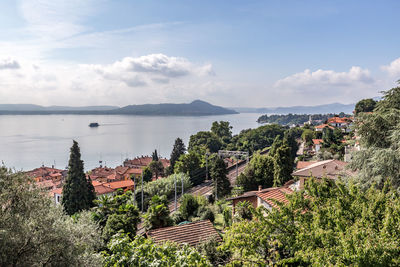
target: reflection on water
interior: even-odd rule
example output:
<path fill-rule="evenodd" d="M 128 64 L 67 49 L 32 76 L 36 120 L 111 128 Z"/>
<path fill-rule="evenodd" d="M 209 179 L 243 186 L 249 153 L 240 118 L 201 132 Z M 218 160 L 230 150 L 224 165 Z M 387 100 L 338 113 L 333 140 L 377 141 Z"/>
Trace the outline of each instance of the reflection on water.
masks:
<path fill-rule="evenodd" d="M 155 148 L 164 157 L 169 157 L 175 138 L 179 137 L 183 139 L 186 145 L 191 135 L 199 131 L 209 130 L 213 121 L 220 120 L 229 121 L 233 127 L 234 134 L 239 132 L 243 129 L 258 127 L 256 120 L 261 114 L 245 113 L 230 115 L 195 117 L 176 117 L 107 115 L 48 115 L 0 116 L 0 161 L 4 161 L 7 167 L 13 167 L 17 169 L 27 170 L 43 165 L 55 165 L 59 168 L 63 168 L 67 165 L 69 154 L 69 149 L 72 144 L 72 139 L 78 140 L 81 148 L 82 158 L 85 163 L 85 169 L 90 169 L 98 165 L 98 161 L 101 160 L 111 167 L 119 165 L 127 157 L 150 155 Z M 101 125 L 96 128 L 87 127 L 92 122 L 97 122 Z"/>

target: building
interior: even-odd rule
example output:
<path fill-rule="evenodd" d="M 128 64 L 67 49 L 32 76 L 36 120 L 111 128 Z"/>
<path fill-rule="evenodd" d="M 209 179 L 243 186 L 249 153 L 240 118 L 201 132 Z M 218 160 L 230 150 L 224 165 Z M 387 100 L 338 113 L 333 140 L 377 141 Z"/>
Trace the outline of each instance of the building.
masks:
<path fill-rule="evenodd" d="M 277 187 L 262 189 L 261 187 L 256 191 L 248 191 L 241 195 L 236 197 L 229 198 L 226 200 L 232 200 L 233 208 L 232 212 L 235 213 L 236 205 L 240 202 L 246 201 L 252 204 L 253 207 L 256 208 L 262 206 L 269 210 L 273 208 L 277 208 L 278 206 L 275 202 L 285 203 L 289 203 L 285 196 L 294 192 L 294 191 L 302 189 L 299 184 L 294 184 L 292 180 L 291 182 L 286 183 L 283 187 Z"/>
<path fill-rule="evenodd" d="M 331 160 L 327 160 L 316 162 L 302 169 L 297 170 L 291 175 L 299 180 L 302 178 L 307 178 L 311 177 L 320 178 L 327 177 L 325 178 L 335 179 L 341 176 L 351 176 L 352 174 L 350 171 L 345 169 L 347 163 L 339 160 L 329 159 Z"/>
<path fill-rule="evenodd" d="M 26 175 L 32 178 L 37 182 L 45 181 L 46 180 L 59 181 L 65 178 L 67 174 L 67 170 L 63 170 L 54 168 L 54 166 L 50 167 L 43 166 L 27 172 L 26 171 Z"/>
<path fill-rule="evenodd" d="M 328 124 L 320 124 L 322 125 L 315 126 L 315 131 L 320 132 L 322 132 L 324 128 L 328 127 L 329 128 L 333 130 L 334 128 L 334 127 Z"/>
<path fill-rule="evenodd" d="M 123 166 L 133 168 L 142 168 L 142 169 L 148 166 L 152 161 L 153 160 L 152 157 L 148 156 L 144 156 L 140 157 L 137 157 L 131 160 L 127 159 L 123 162 Z M 163 158 L 158 159 L 162 162 L 164 168 L 166 168 L 170 166 L 170 160 Z"/>
<path fill-rule="evenodd" d="M 316 153 L 318 153 L 322 147 L 323 139 L 312 139 L 313 145 L 313 151 Z"/>
<path fill-rule="evenodd" d="M 163 243 L 168 241 L 177 243 L 178 244 L 187 244 L 191 246 L 196 246 L 214 237 L 218 242 L 222 241 L 221 237 L 212 224 L 209 220 L 203 220 L 201 221 L 193 222 L 175 226 L 167 227 L 151 230 L 145 234 L 150 238 L 157 244 Z"/>

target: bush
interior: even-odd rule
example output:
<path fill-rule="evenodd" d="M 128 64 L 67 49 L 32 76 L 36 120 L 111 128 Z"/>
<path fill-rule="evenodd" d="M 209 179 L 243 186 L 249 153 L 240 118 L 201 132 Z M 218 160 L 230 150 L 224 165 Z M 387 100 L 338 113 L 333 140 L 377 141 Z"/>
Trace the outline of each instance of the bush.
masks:
<path fill-rule="evenodd" d="M 199 203 L 197 201 L 195 197 L 189 194 L 184 194 L 180 201 L 181 203 L 179 210 L 184 220 L 188 220 L 192 217 L 196 215 L 197 215 L 197 211 L 199 207 Z"/>

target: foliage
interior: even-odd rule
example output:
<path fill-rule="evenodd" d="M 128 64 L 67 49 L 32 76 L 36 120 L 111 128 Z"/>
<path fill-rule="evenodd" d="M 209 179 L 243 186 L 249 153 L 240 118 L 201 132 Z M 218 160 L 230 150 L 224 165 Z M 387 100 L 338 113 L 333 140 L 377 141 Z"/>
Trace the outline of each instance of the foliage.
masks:
<path fill-rule="evenodd" d="M 137 235 L 132 241 L 127 235 L 118 235 L 111 240 L 108 245 L 109 252 L 104 252 L 105 265 L 106 267 L 117 266 L 158 266 L 162 267 L 175 266 L 211 266 L 204 255 L 203 257 L 197 250 L 186 245 L 182 245 L 180 246 L 176 244 L 168 242 L 160 245 L 155 244 L 149 239 Z"/>
<path fill-rule="evenodd" d="M 137 225 L 140 221 L 138 208 L 132 204 L 123 204 L 116 208 L 113 213 L 108 216 L 103 232 L 102 237 L 103 235 L 104 240 L 108 241 L 111 237 L 117 233 L 124 233 L 128 235 L 132 238 L 136 235 Z"/>
<path fill-rule="evenodd" d="M 176 163 L 175 166 L 175 173 L 184 173 L 188 174 L 191 178 L 192 184 L 195 185 L 199 184 L 199 182 L 193 180 L 197 171 L 201 168 L 201 160 L 200 156 L 196 153 L 195 152 L 191 152 L 186 154 L 181 155 L 179 159 Z"/>
<path fill-rule="evenodd" d="M 234 220 L 235 222 L 243 220 L 251 220 L 253 217 L 253 211 L 254 207 L 252 205 L 249 201 L 242 201 L 238 202 L 235 208 Z"/>
<path fill-rule="evenodd" d="M 225 207 L 222 213 L 223 217 L 224 227 L 228 227 L 231 226 L 232 222 L 232 210 L 229 206 Z"/>
<path fill-rule="evenodd" d="M 65 215 L 61 206 L 55 206 L 45 192 L 35 187 L 34 181 L 20 173 L 13 173 L 2 166 L 0 170 L 0 266 L 101 266 L 101 258 L 95 252 L 102 244 L 97 226 L 91 219 L 87 212 L 83 212 L 74 217 Z"/>
<path fill-rule="evenodd" d="M 274 159 L 270 156 L 266 156 L 258 154 L 254 154 L 248 165 L 247 165 L 245 169 L 239 176 L 236 182 L 237 185 L 242 187 L 244 191 L 258 190 L 258 186 L 265 188 L 272 187 L 274 178 Z"/>
<path fill-rule="evenodd" d="M 169 176 L 155 181 L 149 182 L 143 185 L 144 199 L 144 210 L 147 210 L 147 207 L 151 198 L 156 195 L 165 196 L 169 199 L 173 197 L 175 192 L 175 179 L 176 181 L 176 185 L 178 193 L 182 192 L 182 181 L 183 183 L 183 190 L 186 191 L 193 186 L 192 185 L 189 176 L 183 173 L 179 173 L 177 174 L 173 174 Z M 135 199 L 138 207 L 141 207 L 141 196 L 142 186 L 138 186 L 136 189 Z"/>
<path fill-rule="evenodd" d="M 259 117 L 257 121 L 260 123 L 273 123 L 283 125 L 283 126 L 288 125 L 301 125 L 309 121 L 310 115 L 312 119 L 312 120 L 319 121 L 326 121 L 327 119 L 337 115 L 332 113 L 328 114 L 292 114 L 290 113 L 286 115 L 263 115 Z M 339 117 L 347 117 L 352 115 L 341 113 L 340 112 Z"/>
<path fill-rule="evenodd" d="M 222 266 L 226 263 L 230 256 L 230 255 L 229 251 L 220 249 L 219 246 L 220 244 L 215 237 L 213 237 L 201 243 L 197 248 L 200 252 L 201 254 L 206 256 L 209 262 L 214 266 Z"/>
<path fill-rule="evenodd" d="M 299 146 L 297 140 L 297 139 L 301 137 L 302 133 L 302 129 L 299 127 L 294 127 L 285 131 L 283 141 L 289 146 L 291 150 L 291 155 L 293 163 L 294 162 Z"/>
<path fill-rule="evenodd" d="M 315 137 L 314 131 L 310 129 L 305 129 L 303 132 L 301 137 L 303 141 L 304 141 L 306 146 L 310 146 L 314 143 L 312 143 L 312 139 L 316 138 Z"/>
<path fill-rule="evenodd" d="M 193 195 L 189 194 L 185 194 L 181 197 L 180 201 L 180 205 L 179 210 L 182 217 L 184 221 L 189 221 L 191 217 L 197 215 L 197 211 L 199 207 L 199 204 Z"/>
<path fill-rule="evenodd" d="M 148 166 L 153 175 L 158 179 L 159 176 L 163 176 L 164 174 L 164 167 L 161 161 L 157 160 L 158 161 L 153 160 Z"/>
<path fill-rule="evenodd" d="M 63 192 L 62 203 L 67 214 L 71 215 L 83 210 L 87 210 L 93 206 L 93 202 L 96 197 L 93 185 L 92 184 L 90 178 L 87 178 L 84 172 L 83 162 L 81 158 L 80 150 L 77 142 L 74 140 L 72 146 L 70 150 L 70 156 L 68 170 L 68 174 L 63 186 Z"/>
<path fill-rule="evenodd" d="M 400 86 L 384 92 L 383 100 L 378 102 L 373 114 L 362 113 L 357 116 L 356 130 L 360 138 L 361 151 L 354 153 L 349 167 L 354 170 L 358 170 L 358 182 L 363 186 L 367 187 L 374 183 L 381 188 L 386 181 L 390 181 L 393 186 L 398 187 L 400 184 L 400 155 L 399 151 L 400 143 Z"/>
<path fill-rule="evenodd" d="M 231 189 L 230 181 L 229 180 L 227 176 L 228 172 L 226 165 L 223 159 L 219 158 L 217 158 L 213 163 L 211 167 L 210 174 L 211 177 L 213 181 L 214 187 L 214 195 L 215 195 L 220 198 L 230 193 Z"/>
<path fill-rule="evenodd" d="M 155 150 L 152 154 L 152 161 L 159 161 L 159 158 L 158 153 L 156 148 Z"/>
<path fill-rule="evenodd" d="M 169 226 L 172 224 L 172 220 L 169 214 L 168 202 L 166 197 L 164 196 L 158 197 L 160 196 L 157 195 L 153 196 L 150 202 L 149 207 L 146 214 L 144 216 L 144 225 L 147 231 L 148 230 L 164 227 Z"/>
<path fill-rule="evenodd" d="M 355 113 L 356 115 L 362 112 L 372 112 L 374 109 L 377 103 L 375 100 L 371 99 L 361 99 L 355 106 Z"/>
<path fill-rule="evenodd" d="M 291 156 L 291 151 L 290 147 L 287 146 L 284 142 L 283 145 L 277 149 L 275 154 L 274 157 L 274 186 L 282 186 L 283 184 L 291 179 L 291 174 L 293 170 L 293 164 L 294 164 L 293 160 Z"/>
<path fill-rule="evenodd" d="M 400 197 L 396 191 L 387 186 L 380 190 L 372 187 L 364 193 L 356 186 L 351 183 L 348 187 L 341 183 L 336 184 L 326 181 L 311 181 L 305 184 L 308 197 L 304 197 L 304 192 L 298 192 L 286 197 L 290 200 L 287 205 L 279 204 L 280 208 L 269 211 L 261 209 L 253 213 L 256 219 L 249 221 L 242 221 L 235 224 L 227 231 L 224 237 L 224 248 L 230 250 L 233 254 L 231 264 L 240 263 L 247 266 L 254 265 L 266 266 L 279 265 L 304 266 L 308 265 L 323 266 L 398 266 L 400 261 Z M 268 216 L 263 215 L 267 212 Z"/>
<path fill-rule="evenodd" d="M 217 135 L 212 132 L 206 131 L 201 131 L 199 132 L 190 136 L 188 150 L 190 152 L 195 152 L 202 155 L 206 153 L 207 151 L 213 153 L 215 153 L 222 148 L 222 143 Z"/>
<path fill-rule="evenodd" d="M 186 148 L 181 138 L 176 138 L 172 151 L 170 157 L 170 169 L 173 171 L 175 167 L 175 163 L 179 160 L 180 156 L 184 154 L 186 150 Z"/>
<path fill-rule="evenodd" d="M 231 145 L 230 143 L 227 147 L 227 149 L 232 150 L 248 151 L 251 155 L 252 154 L 257 151 L 265 148 L 271 146 L 276 136 L 283 136 L 285 128 L 279 125 L 275 124 L 269 124 L 271 125 L 266 125 L 253 129 L 242 130 L 239 134 L 232 137 Z"/>
<path fill-rule="evenodd" d="M 221 142 L 226 144 L 229 143 L 232 137 L 232 125 L 231 127 L 228 121 L 219 121 L 221 122 L 214 121 L 211 128 L 211 132 L 213 133 L 220 138 Z"/>
<path fill-rule="evenodd" d="M 143 174 L 142 172 L 143 178 L 143 182 L 148 182 L 152 181 L 153 174 L 150 168 L 148 167 L 150 166 L 146 166 L 143 170 Z"/>

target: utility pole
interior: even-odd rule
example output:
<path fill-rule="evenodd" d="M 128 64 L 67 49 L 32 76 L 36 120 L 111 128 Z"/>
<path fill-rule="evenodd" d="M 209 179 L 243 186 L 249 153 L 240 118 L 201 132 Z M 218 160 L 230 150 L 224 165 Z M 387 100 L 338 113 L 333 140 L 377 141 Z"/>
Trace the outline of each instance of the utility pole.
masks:
<path fill-rule="evenodd" d="M 174 175 L 174 179 L 175 193 L 175 212 L 177 209 L 177 195 L 176 180 L 176 175 Z"/>
<path fill-rule="evenodd" d="M 236 156 L 236 180 L 237 182 L 238 174 L 238 159 Z"/>
<path fill-rule="evenodd" d="M 183 174 L 181 177 L 181 182 L 182 188 L 181 189 L 182 191 L 181 196 L 183 196 L 184 192 L 184 187 Z"/>
<path fill-rule="evenodd" d="M 207 151 L 205 155 L 206 165 L 206 180 L 208 180 L 208 155 Z"/>
<path fill-rule="evenodd" d="M 144 207 L 144 202 L 143 187 L 143 174 L 142 172 L 141 179 L 141 209 L 143 213 Z"/>

